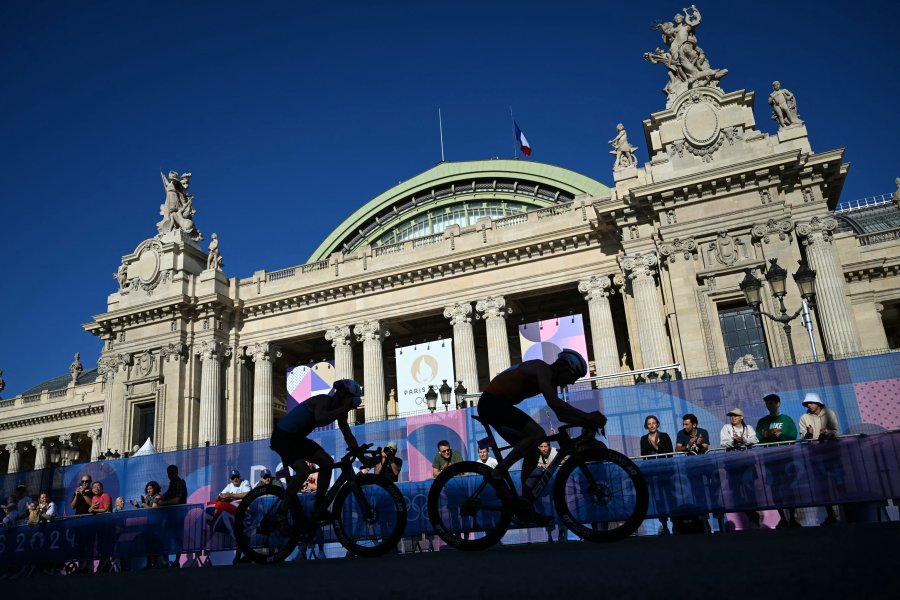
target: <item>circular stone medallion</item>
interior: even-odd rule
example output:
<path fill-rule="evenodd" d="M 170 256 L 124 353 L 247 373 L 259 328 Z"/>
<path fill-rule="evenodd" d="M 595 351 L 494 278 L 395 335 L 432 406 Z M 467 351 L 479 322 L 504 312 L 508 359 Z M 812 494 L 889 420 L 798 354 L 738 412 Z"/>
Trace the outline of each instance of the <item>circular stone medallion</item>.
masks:
<path fill-rule="evenodd" d="M 717 113 L 707 102 L 701 102 L 693 105 L 686 111 L 683 122 L 683 132 L 688 140 L 697 146 L 705 146 L 711 144 L 717 136 L 719 131 Z"/>
<path fill-rule="evenodd" d="M 159 270 L 159 254 L 153 249 L 145 249 L 141 253 L 137 263 L 137 270 L 138 276 L 143 283 L 149 283 L 153 281 L 157 275 Z"/>

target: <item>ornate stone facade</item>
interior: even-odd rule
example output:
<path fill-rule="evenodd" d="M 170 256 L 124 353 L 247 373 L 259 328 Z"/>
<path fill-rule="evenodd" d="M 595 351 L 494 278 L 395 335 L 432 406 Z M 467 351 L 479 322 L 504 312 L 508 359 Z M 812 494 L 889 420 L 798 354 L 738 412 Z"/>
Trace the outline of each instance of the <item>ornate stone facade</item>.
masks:
<path fill-rule="evenodd" d="M 820 358 L 883 350 L 897 335 L 889 332 L 900 300 L 900 237 L 871 239 L 840 225 L 835 211 L 847 169 L 841 150 L 812 151 L 805 128 L 826 125 L 800 122 L 785 93 L 771 100 L 780 125 L 770 134 L 756 128 L 753 92 L 720 88 L 725 69 L 712 69 L 695 39 L 700 13 L 692 9 L 660 28 L 666 47 L 647 56 L 668 69 L 665 107 L 643 122 L 649 160 L 641 167 L 625 133 L 610 142 L 617 160 L 603 169 L 614 187 L 562 168 L 526 161 L 499 160 L 441 164 L 373 200 L 364 221 L 349 220 L 325 240 L 307 264 L 237 276 L 224 274 L 216 240 L 209 254 L 202 250 L 187 175 L 163 177 L 167 192 L 158 236 L 141 242 L 120 260 L 106 310 L 85 327 L 104 343 L 97 370 L 61 370 L 63 382 L 0 402 L 0 469 L 29 469 L 45 463 L 62 434 L 81 445 L 81 461 L 108 449 L 128 452 L 148 434 L 157 448 L 166 450 L 268 437 L 286 404 L 285 373 L 293 366 L 334 360 L 336 378 L 352 377 L 363 383 L 365 420 L 386 419 L 396 385 L 390 346 L 453 337 L 455 376 L 472 393 L 484 388 L 490 378 L 521 358 L 516 329 L 522 323 L 579 313 L 588 327 L 588 358 L 599 376 L 678 363 L 687 376 L 760 367 L 759 358 L 727 353 L 720 315 L 745 306 L 738 285 L 748 268 L 760 277 L 772 257 L 787 269 L 803 258 L 818 273 L 813 336 Z M 449 212 L 473 204 L 522 207 L 493 219 L 477 213 L 466 221 L 401 239 L 392 228 L 407 216 L 429 210 Z M 771 366 L 789 363 L 783 329 L 768 321 L 760 323 Z M 806 332 L 798 325 L 791 333 L 799 357 L 812 354 Z M 787 304 L 799 305 L 799 290 L 789 276 Z M 763 309 L 775 312 L 771 295 L 764 294 Z"/>

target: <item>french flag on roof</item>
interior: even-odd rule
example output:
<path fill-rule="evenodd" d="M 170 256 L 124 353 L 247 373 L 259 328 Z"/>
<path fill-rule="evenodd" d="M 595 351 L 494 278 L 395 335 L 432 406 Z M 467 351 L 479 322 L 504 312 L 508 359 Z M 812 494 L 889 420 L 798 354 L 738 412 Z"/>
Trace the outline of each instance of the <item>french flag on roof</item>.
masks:
<path fill-rule="evenodd" d="M 529 157 L 532 151 L 531 147 L 526 138 L 524 134 L 521 130 L 516 122 L 514 120 L 515 136 L 517 141 L 524 156 Z"/>

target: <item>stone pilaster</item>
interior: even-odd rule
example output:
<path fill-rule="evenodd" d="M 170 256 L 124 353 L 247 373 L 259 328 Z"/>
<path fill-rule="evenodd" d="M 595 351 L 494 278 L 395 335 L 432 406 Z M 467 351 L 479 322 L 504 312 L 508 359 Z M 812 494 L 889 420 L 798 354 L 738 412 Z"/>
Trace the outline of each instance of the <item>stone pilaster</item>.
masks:
<path fill-rule="evenodd" d="M 482 313 L 481 318 L 486 320 L 487 342 L 489 362 L 489 376 L 492 380 L 496 375 L 510 366 L 510 359 L 505 317 L 512 311 L 505 307 L 505 298 L 501 296 L 489 296 L 476 302 L 476 311 Z"/>
<path fill-rule="evenodd" d="M 353 363 L 353 353 L 350 326 L 336 326 L 326 330 L 325 339 L 331 342 L 335 353 L 335 379 L 353 379 L 354 372 Z M 355 425 L 356 417 L 356 412 L 355 410 L 348 413 L 348 422 Z"/>
<path fill-rule="evenodd" d="M 588 304 L 591 328 L 595 367 L 597 376 L 612 374 L 620 371 L 620 366 L 613 322 L 609 302 L 609 296 L 614 292 L 611 281 L 609 276 L 597 276 L 593 275 L 588 278 L 580 281 L 578 287 Z"/>
<path fill-rule="evenodd" d="M 223 359 L 230 355 L 230 350 L 221 341 L 205 341 L 200 343 L 198 353 L 202 366 L 201 374 L 199 438 L 198 442 L 200 446 L 208 445 L 212 446 L 220 444 L 222 392 L 221 366 Z"/>
<path fill-rule="evenodd" d="M 9 459 L 7 473 L 14 473 L 19 471 L 19 459 L 20 457 L 17 444 L 14 442 L 5 445 L 5 449 L 9 454 Z"/>
<path fill-rule="evenodd" d="M 277 357 L 281 356 L 280 351 L 271 343 L 265 342 L 263 343 L 256 343 L 247 349 L 254 363 L 253 414 L 253 439 L 265 439 L 271 436 L 274 425 L 273 409 L 274 405 L 273 386 L 273 363 Z"/>
<path fill-rule="evenodd" d="M 822 326 L 826 352 L 834 358 L 858 352 L 860 348 L 859 337 L 849 300 L 846 294 L 843 273 L 832 244 L 832 232 L 838 224 L 833 217 L 814 217 L 808 222 L 801 222 L 797 224 L 796 230 L 806 249 L 807 261 L 810 267 L 816 271 L 816 304 Z"/>
<path fill-rule="evenodd" d="M 365 413 L 366 423 L 386 419 L 386 403 L 382 343 L 383 339 L 391 333 L 376 319 L 358 324 L 354 327 L 354 333 L 363 344 L 364 364 L 364 377 L 363 388 L 365 403 Z"/>
<path fill-rule="evenodd" d="M 656 255 L 652 253 L 639 253 L 618 258 L 619 263 L 631 283 L 631 289 L 635 304 L 635 311 L 640 317 L 637 321 L 639 351 L 640 350 L 645 368 L 663 366 L 672 363 L 672 355 L 670 342 L 664 326 L 661 298 L 655 283 L 656 267 L 658 263 Z"/>
<path fill-rule="evenodd" d="M 453 329 L 455 368 L 456 379 L 462 382 L 468 393 L 477 393 L 479 389 L 473 330 L 470 315 L 472 311 L 471 303 L 456 303 L 445 308 L 443 314 L 445 318 L 449 319 Z"/>
<path fill-rule="evenodd" d="M 48 465 L 48 453 L 43 438 L 35 438 L 30 442 L 36 451 L 34 470 L 40 470 L 46 468 Z"/>
<path fill-rule="evenodd" d="M 103 452 L 101 430 L 96 428 L 88 429 L 87 435 L 92 441 L 89 460 L 94 461 L 98 460 L 99 455 Z"/>
<path fill-rule="evenodd" d="M 113 394 L 113 386 L 117 367 L 109 357 L 103 357 L 98 362 L 98 372 L 103 378 L 104 408 L 101 431 L 101 438 L 99 442 L 99 448 L 102 448 L 104 443 L 110 444 L 110 421 L 112 412 Z M 96 455 L 91 458 L 96 459 Z"/>

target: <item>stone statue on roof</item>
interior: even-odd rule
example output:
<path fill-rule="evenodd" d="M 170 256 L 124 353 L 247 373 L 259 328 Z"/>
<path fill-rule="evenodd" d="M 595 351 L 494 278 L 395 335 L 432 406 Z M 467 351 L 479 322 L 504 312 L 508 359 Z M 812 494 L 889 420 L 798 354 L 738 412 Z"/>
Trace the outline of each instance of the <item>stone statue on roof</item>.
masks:
<path fill-rule="evenodd" d="M 702 86 L 718 87 L 720 79 L 728 73 L 727 69 L 713 69 L 703 51 L 698 45 L 695 31 L 702 21 L 701 14 L 695 5 L 682 9 L 682 13 L 676 14 L 671 22 L 658 23 L 654 28 L 660 31 L 664 43 L 668 46 L 668 51 L 658 48 L 652 53 L 645 53 L 644 58 L 654 64 L 663 64 L 668 71 L 669 81 L 664 90 L 669 102 L 686 90 Z"/>
<path fill-rule="evenodd" d="M 83 366 L 80 360 L 80 353 L 75 353 L 74 359 L 69 368 L 73 383 L 77 383 L 78 379 L 84 370 Z"/>
<path fill-rule="evenodd" d="M 5 388 L 5 382 L 2 377 L 3 373 L 2 369 L 0 369 L 0 392 L 2 392 Z"/>
<path fill-rule="evenodd" d="M 785 88 L 782 88 L 779 81 L 774 81 L 772 85 L 773 90 L 769 96 L 768 103 L 772 106 L 773 110 L 772 119 L 778 123 L 780 128 L 802 124 L 802 120 L 798 118 L 796 100 L 793 94 Z"/>
<path fill-rule="evenodd" d="M 212 233 L 208 251 L 207 270 L 213 270 L 222 271 L 223 267 L 223 259 L 219 251 L 219 245 L 217 233 Z"/>
<path fill-rule="evenodd" d="M 196 212 L 193 203 L 193 196 L 187 193 L 190 182 L 191 173 L 183 173 L 179 176 L 176 171 L 169 171 L 168 178 L 160 171 L 166 194 L 164 202 L 160 208 L 160 213 L 163 219 L 156 225 L 160 236 L 177 229 L 181 230 L 195 241 L 200 241 L 204 238 L 194 224 L 193 218 Z"/>
<path fill-rule="evenodd" d="M 628 168 L 637 166 L 637 160 L 634 154 L 637 148 L 629 143 L 626 131 L 622 123 L 616 125 L 617 133 L 616 137 L 607 143 L 614 148 L 609 153 L 615 155 L 613 170 L 615 172 Z"/>
<path fill-rule="evenodd" d="M 895 182 L 896 190 L 892 197 L 894 203 L 900 208 L 900 177 L 896 177 Z"/>

